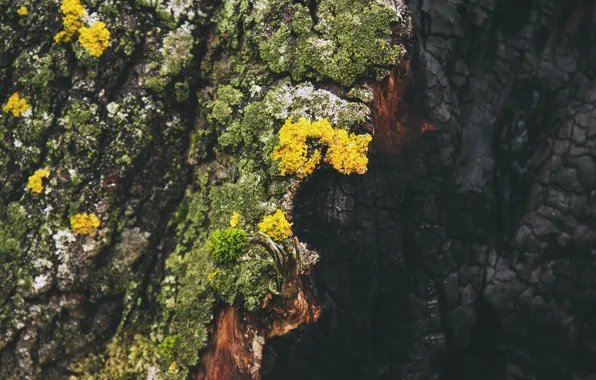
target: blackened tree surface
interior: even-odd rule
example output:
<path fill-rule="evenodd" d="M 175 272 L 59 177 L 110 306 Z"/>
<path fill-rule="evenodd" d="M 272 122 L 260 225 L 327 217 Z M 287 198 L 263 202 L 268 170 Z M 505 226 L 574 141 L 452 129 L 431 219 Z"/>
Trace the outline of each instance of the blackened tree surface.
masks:
<path fill-rule="evenodd" d="M 325 303 L 319 323 L 270 342 L 264 358 L 264 378 L 425 379 L 583 379 L 594 377 L 594 321 L 595 159 L 596 139 L 594 63 L 594 8 L 592 2 L 576 1 L 409 1 L 413 19 L 414 35 L 409 84 L 399 107 L 437 128 L 411 141 L 397 154 L 375 153 L 366 176 L 350 179 L 319 173 L 299 194 L 299 228 L 305 239 L 321 249 L 321 262 L 315 269 L 316 284 Z M 377 125 L 377 137 L 383 128 L 419 128 L 421 123 Z"/>

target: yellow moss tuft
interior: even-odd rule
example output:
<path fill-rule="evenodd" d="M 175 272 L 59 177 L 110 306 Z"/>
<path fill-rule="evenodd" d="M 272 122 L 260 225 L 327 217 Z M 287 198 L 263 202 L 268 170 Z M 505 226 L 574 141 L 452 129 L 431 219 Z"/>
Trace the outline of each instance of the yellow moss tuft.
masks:
<path fill-rule="evenodd" d="M 3 112 L 12 112 L 15 117 L 18 117 L 24 112 L 31 108 L 31 107 L 24 98 L 20 98 L 18 92 L 15 92 L 8 100 L 7 104 L 3 108 Z"/>
<path fill-rule="evenodd" d="M 231 227 L 235 227 L 239 224 L 240 214 L 235 211 L 234 211 L 231 217 L 229 222 Z"/>
<path fill-rule="evenodd" d="M 271 158 L 275 160 L 280 160 L 279 167 L 281 175 L 296 174 L 300 179 L 312 173 L 322 157 L 320 147 L 329 146 L 325 161 L 330 164 L 337 170 L 345 174 L 356 173 L 362 174 L 366 172 L 366 168 L 368 161 L 366 154 L 368 143 L 373 139 L 369 134 L 361 135 L 350 134 L 342 129 L 334 129 L 327 119 L 312 122 L 302 118 L 294 124 L 290 117 L 279 131 L 279 142 L 272 153 Z M 308 155 L 309 147 L 307 143 L 308 139 L 312 139 L 313 151 L 309 159 Z"/>
<path fill-rule="evenodd" d="M 28 11 L 27 7 L 23 6 L 17 10 L 17 14 L 18 14 L 23 17 L 28 15 Z"/>
<path fill-rule="evenodd" d="M 283 212 L 278 208 L 273 215 L 265 216 L 262 221 L 258 225 L 258 230 L 268 235 L 275 240 L 282 240 L 292 235 L 291 224 L 287 220 Z"/>
<path fill-rule="evenodd" d="M 109 30 L 106 28 L 106 24 L 98 21 L 93 24 L 90 28 L 84 27 L 79 29 L 80 36 L 79 37 L 79 41 L 83 47 L 87 49 L 91 55 L 98 57 L 102 55 L 105 49 L 109 46 L 110 34 Z"/>
<path fill-rule="evenodd" d="M 75 233 L 80 234 L 85 234 L 93 236 L 100 225 L 100 221 L 98 217 L 94 214 L 79 213 L 75 215 L 70 218 L 71 228 Z"/>
<path fill-rule="evenodd" d="M 43 190 L 43 186 L 42 179 L 48 177 L 50 172 L 49 169 L 40 169 L 36 171 L 35 172 L 35 173 L 28 178 L 28 182 L 27 189 L 31 190 L 33 192 L 37 193 L 41 193 Z"/>
<path fill-rule="evenodd" d="M 56 43 L 67 42 L 71 41 L 79 30 L 79 29 L 83 27 L 83 23 L 81 19 L 85 14 L 85 8 L 81 5 L 79 0 L 63 0 L 61 7 L 61 10 L 64 15 L 62 19 L 63 20 L 64 30 L 58 33 L 54 38 Z"/>

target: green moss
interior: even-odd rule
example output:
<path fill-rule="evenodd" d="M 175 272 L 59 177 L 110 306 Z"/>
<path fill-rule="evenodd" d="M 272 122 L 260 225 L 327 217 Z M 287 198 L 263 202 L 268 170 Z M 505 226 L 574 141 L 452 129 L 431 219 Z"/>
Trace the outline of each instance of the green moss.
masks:
<path fill-rule="evenodd" d="M 126 336 L 117 336 L 109 343 L 105 352 L 98 355 L 91 355 L 76 363 L 72 364 L 70 369 L 76 373 L 79 377 L 86 379 L 123 379 L 144 378 L 152 368 L 166 368 L 166 364 L 161 362 L 158 350 L 155 344 L 148 338 L 140 334 L 136 334 L 132 337 Z M 163 379 L 168 378 L 164 376 Z"/>
<path fill-rule="evenodd" d="M 220 10 L 214 18 L 214 23 L 217 27 L 217 39 L 215 42 L 216 45 L 224 45 L 234 49 L 238 48 L 240 42 L 238 38 L 240 29 L 239 26 L 243 16 L 252 5 L 249 0 L 230 0 L 224 2 Z"/>
<path fill-rule="evenodd" d="M 72 47 L 76 58 L 78 63 L 81 67 L 90 68 L 96 68 L 99 62 L 99 58 L 92 55 L 88 52 L 88 50 L 83 47 L 78 43 L 72 44 Z"/>
<path fill-rule="evenodd" d="M 3 310 L 0 314 L 0 328 L 4 331 L 14 327 L 23 316 L 25 304 L 22 294 L 26 294 L 26 290 L 31 288 L 31 263 L 27 258 L 26 246 L 24 239 L 29 223 L 33 222 L 36 218 L 29 218 L 26 208 L 16 202 L 11 202 L 3 211 L 0 206 L 0 277 L 3 281 L 0 285 L 0 304 L 4 305 Z"/>
<path fill-rule="evenodd" d="M 26 221 L 28 216 L 24 207 L 15 202 L 9 204 L 4 214 L 3 218 L 0 218 L 0 260 L 4 264 L 0 266 L 0 271 L 5 272 L 0 278 L 7 279 L 13 277 L 14 274 L 6 267 L 14 263 L 18 263 L 24 252 L 20 249 L 21 245 L 21 240 L 26 232 Z M 4 298 L 5 293 L 1 292 L 0 297 Z M 3 288 L 7 285 L 5 281 L 2 287 Z M 17 271 L 15 266 L 15 272 Z"/>
<path fill-rule="evenodd" d="M 158 346 L 159 351 L 162 356 L 167 362 L 171 362 L 174 357 L 175 348 L 177 345 L 180 338 L 178 335 L 174 335 L 170 336 L 167 336 Z"/>
<path fill-rule="evenodd" d="M 371 103 L 374 99 L 374 94 L 372 88 L 366 85 L 358 86 L 351 89 L 346 95 L 348 98 L 355 99 L 359 100 L 365 103 Z"/>
<path fill-rule="evenodd" d="M 155 328 L 164 330 L 163 348 L 182 368 L 195 365 L 198 358 L 198 352 L 205 345 L 207 338 L 207 326 L 212 318 L 212 310 L 215 300 L 212 288 L 209 285 L 207 277 L 212 264 L 205 246 L 207 231 L 206 227 L 209 205 L 206 188 L 206 181 L 208 176 L 204 175 L 199 189 L 192 191 L 188 190 L 184 200 L 173 220 L 176 224 L 177 239 L 178 243 L 176 250 L 166 259 L 166 275 L 161 284 L 161 290 L 158 300 L 163 310 L 161 317 L 155 324 Z"/>
<path fill-rule="evenodd" d="M 228 229 L 214 231 L 209 238 L 207 246 L 211 257 L 215 264 L 219 265 L 226 264 L 230 264 L 235 262 L 248 250 L 248 241 L 246 233 L 244 230 L 236 228 L 226 228 Z"/>
<path fill-rule="evenodd" d="M 151 77 L 153 78 L 148 78 L 144 83 L 144 87 L 149 90 L 153 91 L 159 94 L 163 94 L 165 90 L 166 86 L 168 82 L 165 78 L 159 77 Z"/>

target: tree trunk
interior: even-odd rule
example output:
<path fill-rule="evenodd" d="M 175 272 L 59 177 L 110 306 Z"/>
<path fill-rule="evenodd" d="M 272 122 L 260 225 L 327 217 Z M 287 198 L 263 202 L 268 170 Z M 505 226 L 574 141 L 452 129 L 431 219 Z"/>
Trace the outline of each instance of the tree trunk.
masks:
<path fill-rule="evenodd" d="M 596 35 L 593 3 L 587 0 L 526 2 L 499 0 L 400 1 L 394 0 L 132 0 L 112 2 L 77 0 L 0 0 L 0 227 L 0 377 L 8 379 L 379 379 L 496 379 L 577 380 L 595 377 L 596 296 L 593 270 L 596 234 L 596 120 L 594 79 Z M 305 154 L 316 159 L 313 172 L 284 173 L 282 160 L 271 158 L 283 141 L 281 130 L 304 117 L 309 123 L 328 119 L 336 140 L 306 137 Z M 366 172 L 347 169 L 361 158 L 341 143 L 341 131 L 372 135 Z M 100 20 L 110 32 L 109 47 L 91 38 Z M 279 209 L 291 223 L 291 235 L 282 235 L 284 223 L 265 225 Z M 53 39 L 75 19 L 72 39 Z M 19 113 L 15 93 L 32 107 Z M 66 17 L 75 9 L 84 9 L 84 16 Z"/>

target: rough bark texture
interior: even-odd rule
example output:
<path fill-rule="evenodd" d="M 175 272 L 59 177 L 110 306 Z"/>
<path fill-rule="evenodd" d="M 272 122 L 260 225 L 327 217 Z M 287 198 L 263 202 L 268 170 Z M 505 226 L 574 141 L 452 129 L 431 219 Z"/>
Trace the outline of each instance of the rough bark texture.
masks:
<path fill-rule="evenodd" d="M 364 0 L 82 1 L 83 6 L 109 27 L 112 43 L 100 58 L 91 57 L 78 42 L 55 44 L 52 37 L 62 29 L 60 4 L 52 0 L 24 1 L 0 0 L 0 105 L 17 91 L 33 106 L 31 112 L 18 118 L 7 112 L 0 113 L 0 373 L 2 379 L 127 378 L 226 380 L 271 379 L 416 379 L 581 380 L 596 377 L 596 301 L 594 265 L 596 230 L 596 54 L 595 7 L 591 1 L 411 0 L 403 8 L 399 1 Z M 335 127 L 361 133 L 374 131 L 367 174 L 343 175 L 322 164 L 305 180 L 281 176 L 270 156 L 280 128 L 288 117 L 328 118 Z M 233 211 L 241 216 L 238 227 L 254 235 L 259 220 L 280 208 L 292 222 L 293 238 L 252 246 L 239 261 L 216 266 L 207 244 L 215 232 L 228 229 Z M 69 217 L 82 212 L 97 214 L 102 224 L 94 236 L 72 234 Z M 40 194 L 25 189 L 29 176 L 42 167 L 51 169 Z M 28 16 L 16 13 L 21 6 L 28 7 Z"/>

